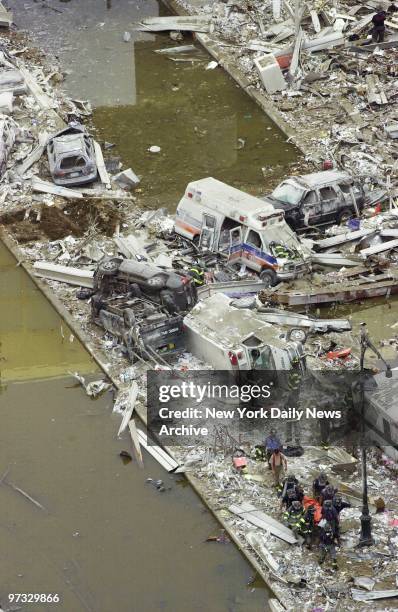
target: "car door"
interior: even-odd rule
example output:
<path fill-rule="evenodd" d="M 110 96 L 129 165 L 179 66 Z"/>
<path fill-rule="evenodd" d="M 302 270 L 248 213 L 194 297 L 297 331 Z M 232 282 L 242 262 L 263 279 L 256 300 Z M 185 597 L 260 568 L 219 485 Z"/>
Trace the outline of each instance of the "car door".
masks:
<path fill-rule="evenodd" d="M 325 223 L 332 222 L 336 221 L 338 213 L 340 208 L 339 203 L 339 196 L 336 190 L 333 186 L 327 186 L 319 189 L 320 209 L 321 207 L 320 216 L 320 223 Z"/>
<path fill-rule="evenodd" d="M 310 225 L 314 225 L 320 222 L 319 220 L 321 212 L 319 197 L 318 193 L 314 189 L 306 193 L 303 197 L 301 204 L 301 221 L 300 225 L 306 226 Z"/>
<path fill-rule="evenodd" d="M 243 244 L 242 233 L 242 226 L 238 226 L 230 230 L 229 234 L 230 236 L 229 249 L 228 262 L 233 263 L 237 263 L 241 261 L 242 255 Z"/>
<path fill-rule="evenodd" d="M 216 221 L 216 217 L 207 213 L 203 213 L 202 218 L 202 227 L 199 241 L 199 245 L 201 249 L 209 251 L 213 251 L 215 243 Z"/>
<path fill-rule="evenodd" d="M 245 263 L 250 268 L 260 272 L 263 266 L 264 261 L 263 250 L 264 252 L 262 239 L 259 233 L 255 230 L 247 228 L 246 235 L 243 242 L 242 263 Z"/>

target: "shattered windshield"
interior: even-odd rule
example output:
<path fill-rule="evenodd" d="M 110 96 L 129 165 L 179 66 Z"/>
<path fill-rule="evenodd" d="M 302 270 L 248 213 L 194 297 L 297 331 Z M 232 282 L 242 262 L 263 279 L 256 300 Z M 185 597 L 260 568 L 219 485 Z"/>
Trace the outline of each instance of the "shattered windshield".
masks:
<path fill-rule="evenodd" d="M 303 195 L 304 190 L 297 186 L 293 184 L 285 182 L 280 185 L 273 191 L 272 196 L 276 199 L 280 201 L 285 203 L 294 205 L 298 203 L 301 199 Z"/>

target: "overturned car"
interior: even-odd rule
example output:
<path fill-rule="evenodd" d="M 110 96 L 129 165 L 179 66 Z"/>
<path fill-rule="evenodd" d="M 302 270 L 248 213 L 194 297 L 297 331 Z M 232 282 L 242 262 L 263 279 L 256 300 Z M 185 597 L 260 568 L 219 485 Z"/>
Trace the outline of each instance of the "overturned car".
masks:
<path fill-rule="evenodd" d="M 121 340 L 131 361 L 135 361 L 138 357 L 157 360 L 159 356 L 168 359 L 180 353 L 184 348 L 183 314 L 196 303 L 196 292 L 192 279 L 187 276 L 178 274 L 172 270 L 165 270 L 151 264 L 120 258 L 107 258 L 100 263 L 94 275 L 94 294 L 91 301 L 93 320 L 114 336 Z"/>

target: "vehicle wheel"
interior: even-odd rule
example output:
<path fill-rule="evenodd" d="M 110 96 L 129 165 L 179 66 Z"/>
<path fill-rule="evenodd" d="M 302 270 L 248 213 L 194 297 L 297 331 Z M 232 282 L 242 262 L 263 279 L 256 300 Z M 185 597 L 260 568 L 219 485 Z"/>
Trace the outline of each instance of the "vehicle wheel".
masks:
<path fill-rule="evenodd" d="M 99 264 L 98 271 L 98 272 L 104 275 L 112 275 L 116 273 L 119 267 L 120 263 L 121 262 L 117 259 L 111 259 Z"/>
<path fill-rule="evenodd" d="M 137 283 L 134 283 L 129 286 L 129 293 L 131 297 L 141 298 L 142 297 L 142 293 L 141 289 Z"/>
<path fill-rule="evenodd" d="M 272 270 L 266 269 L 259 274 L 261 280 L 266 286 L 267 287 L 271 287 L 277 284 L 277 277 L 276 273 Z"/>
<path fill-rule="evenodd" d="M 302 329 L 296 328 L 294 328 L 289 331 L 287 335 L 287 339 L 293 341 L 298 342 L 305 343 L 307 336 L 306 332 Z"/>
<path fill-rule="evenodd" d="M 123 311 L 123 315 L 124 323 L 129 328 L 135 325 L 136 319 L 134 312 L 131 308 L 128 308 Z"/>
<path fill-rule="evenodd" d="M 172 294 L 168 291 L 162 291 L 160 294 L 161 301 L 162 303 L 170 314 L 174 314 L 178 309 L 175 304 L 174 301 Z"/>
<path fill-rule="evenodd" d="M 353 216 L 353 212 L 349 209 L 345 209 L 339 213 L 338 218 L 338 224 L 341 225 L 346 224 L 348 220 L 352 218 Z"/>

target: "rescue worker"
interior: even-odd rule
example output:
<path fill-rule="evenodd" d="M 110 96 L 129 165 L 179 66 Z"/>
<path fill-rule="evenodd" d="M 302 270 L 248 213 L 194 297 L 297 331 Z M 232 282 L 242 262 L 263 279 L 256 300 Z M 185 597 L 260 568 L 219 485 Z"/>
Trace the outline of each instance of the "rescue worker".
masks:
<path fill-rule="evenodd" d="M 315 520 L 315 506 L 311 505 L 306 508 L 304 515 L 305 523 L 305 545 L 310 551 L 314 542 L 315 536 L 316 527 Z"/>
<path fill-rule="evenodd" d="M 384 41 L 385 31 L 385 22 L 387 14 L 380 5 L 377 9 L 377 13 L 372 17 L 372 21 L 373 27 L 371 31 L 372 39 L 373 43 L 381 43 Z"/>
<path fill-rule="evenodd" d="M 337 493 L 336 493 L 333 498 L 333 506 L 336 510 L 339 515 L 340 513 L 343 509 L 351 507 L 350 503 L 346 501 L 343 501 L 341 494 Z"/>
<path fill-rule="evenodd" d="M 287 471 L 287 460 L 285 456 L 278 447 L 272 454 L 270 459 L 271 467 L 273 473 L 274 481 L 274 486 L 277 487 L 280 485 L 280 480 L 284 470 Z"/>
<path fill-rule="evenodd" d="M 304 509 L 300 501 L 296 501 L 298 500 L 292 502 L 291 506 L 288 509 L 284 514 L 283 517 L 287 525 L 293 532 L 296 537 L 299 535 L 305 535 L 306 529 L 304 514 Z"/>
<path fill-rule="evenodd" d="M 275 429 L 271 429 L 269 435 L 265 439 L 264 444 L 266 451 L 267 458 L 269 469 L 271 469 L 270 460 L 272 453 L 277 449 L 281 449 L 282 445 L 280 440 Z"/>
<path fill-rule="evenodd" d="M 325 486 L 329 485 L 329 482 L 325 473 L 321 472 L 317 478 L 313 481 L 313 496 L 318 502 L 320 499 L 321 493 Z"/>
<path fill-rule="evenodd" d="M 319 560 L 319 564 L 322 565 L 324 562 L 328 554 L 330 555 L 332 561 L 332 565 L 333 569 L 338 570 L 337 561 L 337 557 L 335 545 L 335 541 L 336 539 L 334 535 L 332 526 L 328 523 L 326 523 L 320 532 L 320 544 L 321 552 Z"/>
<path fill-rule="evenodd" d="M 271 251 L 276 258 L 289 258 L 291 257 L 291 253 L 289 249 L 285 246 L 280 243 L 274 242 L 274 241 L 270 243 Z"/>
<path fill-rule="evenodd" d="M 188 271 L 189 276 L 190 275 L 194 282 L 195 286 L 202 286 L 204 283 L 204 272 L 200 266 L 196 264 L 197 265 L 193 265 Z"/>
<path fill-rule="evenodd" d="M 337 489 L 330 484 L 327 484 L 322 490 L 320 496 L 320 501 L 321 505 L 327 500 L 328 500 L 332 501 L 334 497 L 337 492 Z"/>
<path fill-rule="evenodd" d="M 304 496 L 304 492 L 301 486 L 296 481 L 291 487 L 286 489 L 284 494 L 282 490 L 281 501 L 281 507 L 289 508 L 293 501 L 298 501 L 302 502 Z"/>
<path fill-rule="evenodd" d="M 334 508 L 332 500 L 327 500 L 323 503 L 321 511 L 321 515 L 324 520 L 332 526 L 333 532 L 335 538 L 339 539 L 339 515 L 336 509 Z"/>

